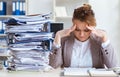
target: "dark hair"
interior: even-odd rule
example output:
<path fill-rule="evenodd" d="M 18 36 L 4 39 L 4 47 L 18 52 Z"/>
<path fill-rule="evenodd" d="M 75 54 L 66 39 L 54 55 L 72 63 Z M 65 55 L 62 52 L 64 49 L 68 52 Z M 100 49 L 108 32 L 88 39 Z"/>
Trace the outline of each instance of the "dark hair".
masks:
<path fill-rule="evenodd" d="M 75 19 L 79 20 L 83 22 L 85 22 L 92 26 L 96 26 L 96 21 L 95 16 L 93 10 L 92 10 L 90 5 L 88 4 L 83 4 L 83 6 L 79 7 L 74 10 L 73 17 L 73 21 Z"/>

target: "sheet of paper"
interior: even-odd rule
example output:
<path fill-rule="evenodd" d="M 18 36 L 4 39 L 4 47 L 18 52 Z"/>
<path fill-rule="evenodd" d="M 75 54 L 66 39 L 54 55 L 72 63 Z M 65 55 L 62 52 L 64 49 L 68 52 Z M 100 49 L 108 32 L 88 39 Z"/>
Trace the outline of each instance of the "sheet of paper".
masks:
<path fill-rule="evenodd" d="M 99 77 L 107 77 L 105 76 L 110 77 L 117 77 L 117 75 L 114 71 L 110 70 L 99 70 L 95 69 L 97 70 L 89 70 L 90 75 L 94 77 L 98 76 Z"/>
<path fill-rule="evenodd" d="M 64 76 L 83 76 L 81 77 L 86 76 L 84 77 L 89 76 L 88 70 L 93 68 L 64 68 Z"/>

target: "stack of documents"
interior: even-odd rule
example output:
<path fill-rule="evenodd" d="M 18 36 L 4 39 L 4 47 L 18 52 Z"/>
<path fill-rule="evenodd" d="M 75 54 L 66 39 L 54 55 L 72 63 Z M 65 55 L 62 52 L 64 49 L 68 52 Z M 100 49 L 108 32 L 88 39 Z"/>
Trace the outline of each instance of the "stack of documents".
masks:
<path fill-rule="evenodd" d="M 16 70 L 23 70 L 21 69 L 25 70 L 29 70 L 29 71 L 37 69 L 36 70 L 36 71 L 40 70 L 41 67 L 43 70 L 43 67 L 48 67 L 49 65 L 48 66 L 49 62 L 49 52 L 44 52 L 40 51 L 42 52 L 38 51 L 13 51 L 12 54 L 14 57 L 10 60 L 12 60 L 12 64 L 14 64 L 16 68 Z"/>
<path fill-rule="evenodd" d="M 10 25 L 10 24 L 6 26 L 6 32 L 8 36 L 8 46 L 11 52 L 10 51 L 11 58 L 9 59 L 10 65 L 11 67 L 15 67 L 15 70 L 39 70 L 44 68 L 49 67 L 49 54 L 52 46 L 53 34 L 52 32 L 47 32 L 50 30 L 47 30 L 49 25 L 50 22 L 46 21 L 48 20 L 48 15 L 40 15 L 38 16 L 30 16 L 18 17 L 14 17 L 14 19 L 15 19 L 19 22 L 33 22 L 32 24 L 28 24 Z M 36 21 L 38 21 L 41 23 L 36 23 Z M 48 24 L 48 25 L 45 24 L 49 23 Z"/>
<path fill-rule="evenodd" d="M 25 41 L 29 41 L 27 40 L 31 41 L 38 40 L 36 41 L 44 40 L 48 40 L 53 38 L 53 33 L 49 32 L 51 33 L 46 32 L 48 33 L 42 33 L 44 32 L 40 33 L 17 33 L 14 35 L 14 39 L 17 41 L 22 41 L 20 42 Z"/>
<path fill-rule="evenodd" d="M 7 43 L 7 36 L 5 35 L 1 35 L 0 38 L 0 53 L 6 53 L 8 48 Z"/>
<path fill-rule="evenodd" d="M 120 77 L 112 70 L 101 70 L 95 69 L 97 70 L 89 70 L 90 76 L 93 77 Z"/>
<path fill-rule="evenodd" d="M 10 25 L 6 27 L 6 33 L 8 33 L 9 31 L 9 33 L 22 32 L 41 32 L 45 31 L 44 28 L 44 24 L 37 23 L 39 24 L 31 24 L 27 25 L 29 24 L 16 25 Z M 34 26 L 33 27 L 33 25 L 34 25 Z"/>
<path fill-rule="evenodd" d="M 63 72 L 63 76 L 66 77 L 120 77 L 112 70 L 108 70 L 103 68 L 103 69 L 87 68 L 64 68 Z"/>
<path fill-rule="evenodd" d="M 89 75 L 88 70 L 92 68 L 64 68 L 64 76 L 67 77 L 89 77 Z"/>
<path fill-rule="evenodd" d="M 32 24 L 41 23 L 51 22 L 52 20 L 50 18 L 51 13 L 47 13 L 49 14 L 43 14 L 32 16 L 27 16 L 15 17 L 11 17 L 13 18 L 19 22 L 25 22 L 28 24 Z M 22 24 L 23 23 L 21 23 L 21 24 Z"/>

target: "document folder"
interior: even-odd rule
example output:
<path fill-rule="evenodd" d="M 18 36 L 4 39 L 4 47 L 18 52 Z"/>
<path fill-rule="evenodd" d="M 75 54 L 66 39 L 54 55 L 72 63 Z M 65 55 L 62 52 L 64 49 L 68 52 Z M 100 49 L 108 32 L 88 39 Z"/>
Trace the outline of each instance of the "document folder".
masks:
<path fill-rule="evenodd" d="M 6 15 L 6 2 L 0 1 L 0 15 Z"/>
<path fill-rule="evenodd" d="M 89 77 L 88 68 L 64 68 L 64 77 Z"/>
<path fill-rule="evenodd" d="M 96 69 L 94 70 L 89 70 L 90 76 L 93 77 L 120 77 L 112 70 L 100 70 Z"/>

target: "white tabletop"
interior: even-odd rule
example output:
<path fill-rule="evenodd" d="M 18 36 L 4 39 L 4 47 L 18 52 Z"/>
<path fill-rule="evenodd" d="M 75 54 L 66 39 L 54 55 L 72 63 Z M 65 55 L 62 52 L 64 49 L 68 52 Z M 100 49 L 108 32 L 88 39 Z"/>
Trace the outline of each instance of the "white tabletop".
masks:
<path fill-rule="evenodd" d="M 11 72 L 5 71 L 0 71 L 0 77 L 60 77 L 60 75 L 61 69 L 59 68 L 60 69 L 56 69 L 49 71 L 44 72 L 30 71 L 9 71 Z"/>

